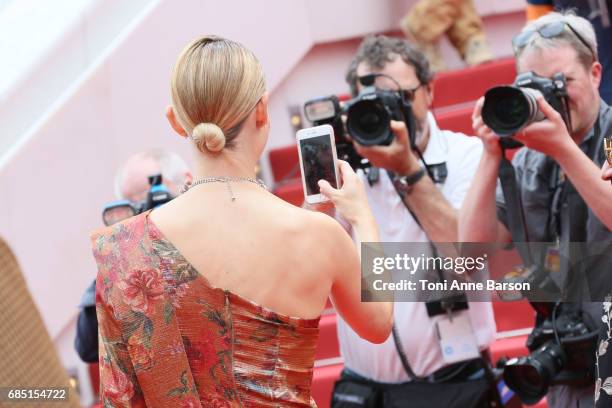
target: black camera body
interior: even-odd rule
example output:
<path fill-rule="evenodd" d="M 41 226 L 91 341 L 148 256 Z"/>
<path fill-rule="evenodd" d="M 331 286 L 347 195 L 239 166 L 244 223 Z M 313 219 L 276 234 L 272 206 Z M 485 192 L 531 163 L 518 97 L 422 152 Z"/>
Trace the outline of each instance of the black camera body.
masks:
<path fill-rule="evenodd" d="M 372 74 L 359 77 L 362 88 L 358 95 L 341 105 L 338 97 L 334 95 L 315 99 L 305 102 L 304 109 L 306 118 L 315 126 L 329 124 L 334 128 L 335 140 L 338 158 L 347 161 L 354 169 L 368 167 L 369 163 L 355 151 L 352 140 L 364 146 L 390 145 L 393 141 L 394 135 L 390 127 L 390 120 L 405 121 L 412 144 L 413 142 L 415 125 L 412 110 L 411 102 L 406 100 L 400 91 L 382 90 L 375 87 L 374 82 L 377 75 Z"/>
<path fill-rule="evenodd" d="M 367 160 L 363 159 L 356 151 L 349 137 L 347 136 L 342 118 L 343 110 L 340 104 L 338 97 L 334 95 L 318 98 L 306 102 L 304 106 L 305 115 L 313 126 L 328 124 L 332 126 L 334 130 L 334 136 L 338 159 L 346 161 L 355 169 L 368 167 Z"/>
<path fill-rule="evenodd" d="M 551 385 L 589 386 L 595 382 L 595 354 L 599 332 L 595 324 L 588 325 L 575 305 L 564 303 L 535 302 L 531 304 L 538 311 L 538 320 L 534 329 L 528 337 L 526 345 L 530 352 L 529 356 L 509 359 L 504 368 L 504 380 L 507 386 L 515 392 L 525 404 L 536 404 L 546 393 Z"/>
<path fill-rule="evenodd" d="M 145 200 L 141 202 L 131 202 L 128 200 L 118 200 L 106 205 L 103 210 L 102 214 L 103 222 L 107 226 L 144 212 L 166 203 L 170 201 L 174 198 L 162 183 L 162 174 L 149 176 L 148 180 L 151 187 Z"/>
<path fill-rule="evenodd" d="M 571 132 L 571 122 L 566 79 L 562 73 L 557 73 L 551 78 L 541 77 L 532 72 L 527 72 L 517 76 L 513 86 L 500 86 L 489 89 L 485 94 L 484 104 L 482 110 L 482 116 L 484 123 L 488 126 L 501 138 L 500 142 L 507 148 L 519 147 L 523 144 L 509 138 L 533 122 L 545 119 L 544 114 L 539 111 L 536 98 L 540 94 L 562 117 L 567 127 Z"/>

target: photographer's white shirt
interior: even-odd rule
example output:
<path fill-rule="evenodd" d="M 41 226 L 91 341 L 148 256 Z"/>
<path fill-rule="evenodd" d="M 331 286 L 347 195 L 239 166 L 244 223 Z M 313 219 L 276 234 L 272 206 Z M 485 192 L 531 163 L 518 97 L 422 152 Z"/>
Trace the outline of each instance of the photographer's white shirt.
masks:
<path fill-rule="evenodd" d="M 462 134 L 439 129 L 433 115 L 429 112 L 428 119 L 430 130 L 429 142 L 423 155 L 428 164 L 446 163 L 448 175 L 444 184 L 438 184 L 438 188 L 454 208 L 459 209 L 468 190 L 482 154 L 482 145 L 479 139 L 468 137 Z M 443 316 L 429 317 L 424 303 L 410 302 L 396 302 L 394 308 L 394 318 L 400 336 L 404 351 L 415 374 L 421 376 L 431 374 L 446 365 L 443 360 L 436 331 L 436 322 Z M 346 367 L 360 375 L 380 382 L 395 383 L 408 381 L 409 377 L 405 372 L 394 344 L 392 335 L 382 344 L 373 344 L 360 338 L 338 315 L 337 329 L 341 354 Z M 386 172 L 381 169 L 379 181 L 372 186 L 368 184 L 362 171 L 361 175 L 365 183 L 369 202 L 380 229 L 380 241 L 385 242 L 427 242 L 426 235 L 405 207 Z M 493 342 L 496 330 L 492 307 L 489 302 L 471 302 L 468 310 L 459 312 L 468 314 L 476 337 L 479 349 L 484 350 Z"/>

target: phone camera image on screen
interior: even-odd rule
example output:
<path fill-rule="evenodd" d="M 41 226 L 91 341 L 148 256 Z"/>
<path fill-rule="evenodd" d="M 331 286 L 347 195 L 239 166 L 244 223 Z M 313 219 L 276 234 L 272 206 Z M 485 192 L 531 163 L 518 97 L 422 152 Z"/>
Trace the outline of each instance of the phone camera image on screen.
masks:
<path fill-rule="evenodd" d="M 333 151 L 330 135 L 323 135 L 301 140 L 300 146 L 303 163 L 304 173 L 307 195 L 320 194 L 320 190 L 318 185 L 318 181 L 323 179 L 329 182 L 334 188 L 338 187 L 336 181 L 334 166 Z"/>

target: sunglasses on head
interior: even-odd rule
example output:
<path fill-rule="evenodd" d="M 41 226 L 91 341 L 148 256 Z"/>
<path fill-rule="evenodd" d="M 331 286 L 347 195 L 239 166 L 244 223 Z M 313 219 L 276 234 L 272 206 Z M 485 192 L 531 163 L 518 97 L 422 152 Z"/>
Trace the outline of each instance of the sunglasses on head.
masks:
<path fill-rule="evenodd" d="M 562 21 L 558 21 L 552 23 L 546 24 L 536 29 L 522 32 L 517 35 L 513 38 L 512 43 L 515 54 L 527 45 L 532 36 L 537 32 L 542 38 L 553 38 L 561 35 L 564 31 L 569 30 L 590 52 L 595 62 L 596 59 L 595 52 L 582 35 L 579 34 L 569 23 Z"/>

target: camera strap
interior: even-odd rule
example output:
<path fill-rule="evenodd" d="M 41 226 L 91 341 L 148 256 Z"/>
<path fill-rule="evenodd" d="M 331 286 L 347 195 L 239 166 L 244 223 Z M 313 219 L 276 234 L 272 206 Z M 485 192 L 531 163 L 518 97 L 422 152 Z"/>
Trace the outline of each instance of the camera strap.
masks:
<path fill-rule="evenodd" d="M 565 278 L 563 288 L 571 298 L 581 297 L 588 294 L 588 290 L 583 286 L 585 281 L 579 273 L 572 273 L 570 264 L 568 260 L 584 260 L 587 253 L 586 247 L 588 208 L 585 201 L 568 178 L 564 175 L 560 195 L 560 199 L 558 204 L 559 222 L 558 232 L 560 248 L 567 254 L 566 261 L 561 263 L 561 273 Z M 600 145 L 601 129 L 599 115 L 595 123 L 592 137 L 588 141 L 584 152 L 590 160 L 596 160 L 597 149 Z M 582 262 L 574 262 L 574 267 L 580 267 Z"/>
<path fill-rule="evenodd" d="M 395 347 L 403 367 L 410 379 L 414 381 L 424 381 L 428 378 L 417 376 L 414 372 L 411 367 L 403 348 L 400 337 L 394 321 L 392 328 L 392 334 Z M 421 224 L 415 213 L 412 210 L 405 202 L 400 193 L 397 189 L 394 184 L 393 184 L 397 194 L 407 210 L 412 216 L 415 221 L 420 228 L 423 229 Z M 389 178 L 391 181 L 396 176 L 392 171 L 386 170 Z M 436 267 L 438 278 L 442 283 L 443 279 L 442 272 Z M 437 256 L 437 250 L 434 245 L 430 242 L 434 256 Z"/>
<path fill-rule="evenodd" d="M 401 107 L 404 118 L 404 122 L 406 126 L 409 138 L 410 148 L 417 153 L 418 157 L 423 164 L 426 172 L 435 183 L 443 183 L 446 177 L 446 165 L 444 162 L 443 181 L 437 181 L 438 173 L 434 172 L 434 170 L 425 160 L 421 151 L 416 144 L 416 138 L 417 128 L 413 112 L 412 111 L 411 103 L 406 101 L 402 95 L 402 100 Z"/>
<path fill-rule="evenodd" d="M 408 376 L 411 380 L 419 382 L 420 381 L 425 381 L 428 377 L 421 377 L 416 375 L 412 369 L 405 353 L 402 346 L 400 337 L 396 327 L 395 322 L 392 327 L 392 334 L 394 342 L 395 347 L 398 354 L 403 367 Z"/>
<path fill-rule="evenodd" d="M 502 160 L 500 164 L 499 176 L 506 205 L 507 215 L 507 224 L 511 234 L 512 240 L 524 264 L 524 268 L 527 272 L 526 278 L 530 281 L 533 286 L 532 293 L 537 293 L 537 297 L 543 299 L 528 299 L 533 308 L 540 314 L 541 304 L 535 300 L 541 300 L 556 301 L 560 295 L 560 290 L 557 284 L 541 267 L 541 263 L 534 257 L 529 244 L 529 235 L 526 226 L 526 220 L 521 196 L 516 179 L 516 175 L 515 170 L 511 163 L 506 157 L 506 149 L 502 144 Z"/>
<path fill-rule="evenodd" d="M 417 382 L 422 382 L 430 380 L 428 376 L 417 376 L 412 369 L 403 348 L 400 337 L 395 324 L 395 322 L 392 327 L 392 334 L 395 347 L 403 367 L 406 373 L 411 380 Z M 405 207 L 420 228 L 424 231 L 424 230 L 418 218 L 414 212 L 406 203 L 403 199 L 396 187 L 396 191 Z M 440 303 L 444 303 L 448 307 L 448 311 L 464 309 L 463 307 L 455 308 L 458 306 L 450 302 L 441 302 Z M 429 241 L 433 257 L 439 257 L 436 246 L 430 241 Z M 454 377 L 464 367 L 461 364 L 458 371 L 452 373 L 439 382 L 441 382 Z M 440 269 L 435 267 L 438 279 L 441 283 L 444 281 L 443 273 Z M 436 183 L 443 183 L 447 175 L 445 162 L 444 165 L 444 175 L 442 181 L 433 181 Z M 395 175 L 392 171 L 386 170 L 389 177 L 392 180 Z M 464 299 L 459 299 L 459 303 L 462 303 Z"/>
<path fill-rule="evenodd" d="M 525 216 L 522 201 L 516 180 L 516 172 L 510 161 L 506 158 L 506 149 L 502 144 L 502 158 L 499 169 L 499 176 L 506 205 L 508 226 L 512 236 L 512 241 L 516 243 L 530 242 L 526 226 Z M 528 245 L 517 245 L 517 249 L 526 267 L 534 266 L 534 260 L 532 254 Z"/>
<path fill-rule="evenodd" d="M 421 230 L 425 232 L 418 218 L 414 212 L 407 204 L 402 197 L 402 194 L 398 191 L 396 186 L 392 183 L 405 208 L 411 215 Z M 431 246 L 432 254 L 434 257 L 438 257 L 438 253 L 437 249 L 433 243 L 432 244 L 428 237 L 428 240 Z M 443 275 L 440 269 L 436 267 L 436 271 L 440 282 L 444 281 Z M 393 180 L 395 176 L 395 173 L 387 169 L 386 171 L 390 180 Z M 443 163 L 445 172 L 444 175 L 444 181 L 446 178 L 446 168 L 445 163 Z M 434 180 L 434 183 L 442 183 L 443 181 L 438 182 Z"/>

